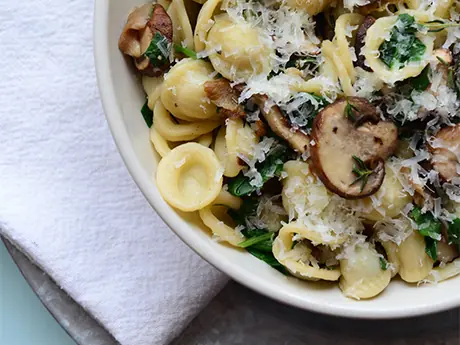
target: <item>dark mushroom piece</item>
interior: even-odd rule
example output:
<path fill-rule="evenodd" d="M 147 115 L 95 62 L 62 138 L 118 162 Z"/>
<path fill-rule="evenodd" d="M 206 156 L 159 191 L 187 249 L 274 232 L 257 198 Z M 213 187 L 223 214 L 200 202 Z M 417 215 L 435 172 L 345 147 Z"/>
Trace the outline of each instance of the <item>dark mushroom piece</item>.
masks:
<path fill-rule="evenodd" d="M 252 96 L 251 99 L 259 108 L 268 125 L 273 132 L 288 142 L 295 151 L 301 153 L 305 153 L 308 149 L 310 138 L 303 132 L 295 128 L 293 128 L 288 120 L 282 113 L 280 109 L 277 105 L 268 105 L 268 96 L 258 94 Z"/>
<path fill-rule="evenodd" d="M 340 99 L 323 109 L 314 119 L 311 136 L 314 142 L 310 147 L 311 158 L 310 165 L 315 173 L 329 190 L 347 199 L 356 199 L 368 196 L 376 192 L 382 184 L 385 174 L 384 162 L 397 148 L 397 128 L 392 122 L 382 121 L 379 116 L 376 108 L 365 99 L 357 97 L 351 97 L 347 99 Z"/>
<path fill-rule="evenodd" d="M 208 81 L 204 83 L 204 89 L 208 98 L 218 107 L 221 108 L 219 114 L 232 119 L 239 118 L 244 118 L 246 115 L 246 113 L 243 106 L 237 102 L 240 94 L 240 93 L 237 89 L 233 88 L 228 80 L 224 78 L 219 78 L 219 79 Z"/>
<path fill-rule="evenodd" d="M 455 126 L 446 127 L 438 131 L 436 135 L 432 139 L 428 148 L 431 154 L 432 154 L 431 161 L 433 167 L 439 174 L 442 179 L 447 182 L 451 182 L 454 177 L 459 177 L 460 165 L 459 167 L 460 147 L 460 124 L 453 125 Z"/>
<path fill-rule="evenodd" d="M 169 66 L 169 56 L 173 35 L 173 26 L 171 19 L 163 7 L 158 4 L 147 4 L 133 10 L 129 16 L 118 41 L 119 48 L 123 53 L 133 58 L 135 67 L 143 74 L 152 77 L 161 75 Z"/>
<path fill-rule="evenodd" d="M 364 45 L 364 42 L 367 31 L 375 22 L 377 20 L 371 16 L 366 16 L 361 24 L 358 29 L 357 33 L 354 47 L 357 60 L 355 63 L 355 65 L 360 67 L 367 71 L 372 72 L 372 69 L 365 64 L 365 56 L 360 53 Z"/>

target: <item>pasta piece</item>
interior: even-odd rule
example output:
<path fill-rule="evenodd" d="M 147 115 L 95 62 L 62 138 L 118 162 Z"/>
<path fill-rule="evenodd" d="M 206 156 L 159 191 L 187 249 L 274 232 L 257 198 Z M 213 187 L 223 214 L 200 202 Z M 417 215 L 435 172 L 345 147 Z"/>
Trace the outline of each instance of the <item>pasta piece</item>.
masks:
<path fill-rule="evenodd" d="M 436 8 L 434 14 L 436 17 L 445 18 L 445 19 L 449 18 L 450 14 L 450 9 L 452 6 L 454 2 L 454 0 L 436 0 L 438 1 L 434 2 Z"/>
<path fill-rule="evenodd" d="M 404 281 L 411 283 L 422 281 L 429 274 L 433 267 L 434 261 L 425 253 L 425 242 L 423 236 L 418 233 L 415 231 L 400 244 L 398 252 L 398 256 L 400 263 L 400 267 L 399 274 Z"/>
<path fill-rule="evenodd" d="M 410 62 L 400 69 L 399 66 L 395 66 L 390 70 L 379 57 L 379 49 L 382 43 L 388 38 L 390 33 L 398 18 L 397 16 L 392 16 L 390 17 L 384 17 L 377 19 L 375 23 L 368 29 L 365 38 L 365 44 L 363 48 L 362 53 L 365 57 L 368 65 L 381 80 L 389 84 L 394 84 L 395 82 L 419 75 L 431 59 L 433 48 L 433 44 L 434 40 L 433 36 L 419 33 L 415 36 L 426 46 L 425 52 L 419 61 L 414 62 Z"/>
<path fill-rule="evenodd" d="M 443 267 L 438 267 L 434 268 L 424 280 L 424 282 L 426 282 L 437 283 L 451 278 L 456 276 L 460 274 L 460 258 L 457 258 L 457 259 L 447 264 Z"/>
<path fill-rule="evenodd" d="M 311 16 L 318 14 L 324 10 L 327 6 L 333 2 L 333 0 L 287 0 L 286 2 L 288 6 L 299 9 L 304 10 Z"/>
<path fill-rule="evenodd" d="M 330 41 L 324 40 L 321 47 L 323 55 L 329 62 L 328 62 L 330 66 L 333 66 L 336 75 L 337 75 L 344 93 L 347 96 L 355 96 L 355 91 L 352 85 L 352 81 L 342 60 L 342 59 L 333 43 Z"/>
<path fill-rule="evenodd" d="M 199 210 L 200 217 L 205 225 L 212 230 L 213 233 L 219 240 L 227 242 L 234 246 L 238 246 L 238 244 L 244 241 L 245 237 L 237 230 L 235 228 L 228 225 L 223 221 L 226 209 L 227 208 L 231 208 L 236 210 L 240 208 L 242 202 L 240 198 L 232 195 L 228 191 L 221 190 L 217 198 L 211 205 Z"/>
<path fill-rule="evenodd" d="M 316 262 L 312 256 L 311 249 L 303 243 L 296 244 L 293 249 L 293 236 L 296 235 L 305 238 L 312 235 L 312 232 L 304 227 L 294 222 L 295 223 L 290 223 L 282 227 L 273 243 L 273 254 L 277 260 L 279 262 L 284 266 L 295 276 L 301 279 L 314 281 L 322 279 L 323 280 L 335 281 L 339 279 L 341 273 L 338 268 L 326 269 L 328 268 L 313 267 L 312 262 Z"/>
<path fill-rule="evenodd" d="M 406 192 L 391 168 L 386 165 L 385 170 L 385 176 L 382 184 L 379 190 L 373 195 L 362 199 L 362 202 L 367 206 L 373 209 L 369 212 L 363 213 L 361 216 L 366 219 L 377 221 L 382 220 L 386 217 L 394 218 L 400 214 L 404 207 L 412 201 L 411 196 Z"/>
<path fill-rule="evenodd" d="M 175 148 L 162 158 L 158 164 L 157 177 L 157 186 L 163 198 L 172 206 L 180 210 L 187 212 L 199 210 L 211 204 L 217 197 L 222 187 L 223 179 L 222 168 L 217 158 L 212 150 L 196 143 L 186 143 Z"/>
<path fill-rule="evenodd" d="M 183 0 L 172 0 L 167 12 L 171 19 L 173 23 L 173 43 L 179 45 L 183 45 L 188 48 L 193 50 L 194 48 L 193 32 L 187 12 Z"/>
<path fill-rule="evenodd" d="M 335 34 L 333 42 L 335 43 L 337 53 L 347 73 L 351 83 L 355 83 L 356 75 L 355 70 L 353 64 L 353 59 L 350 51 L 350 47 L 347 36 L 348 27 L 354 27 L 357 29 L 362 22 L 364 18 L 362 15 L 354 13 L 349 13 L 341 15 L 336 21 L 335 26 Z"/>
<path fill-rule="evenodd" d="M 387 255 L 387 260 L 389 264 L 390 265 L 388 269 L 390 269 L 392 274 L 391 275 L 392 278 L 398 273 L 400 268 L 400 264 L 398 254 L 399 248 L 397 244 L 393 242 L 389 241 L 382 241 L 381 243 L 384 248 Z"/>
<path fill-rule="evenodd" d="M 163 105 L 161 101 L 157 101 L 154 108 L 154 114 L 153 125 L 160 135 L 166 140 L 175 142 L 178 141 L 185 141 L 192 140 L 202 135 L 210 132 L 219 126 L 221 122 L 208 120 L 204 121 L 198 121 L 190 123 L 177 123 L 173 121 L 170 115 Z"/>
<path fill-rule="evenodd" d="M 165 77 L 161 90 L 161 100 L 166 109 L 177 118 L 188 121 L 209 119 L 217 117 L 217 106 L 208 100 L 204 89 L 204 83 L 213 79 L 212 75 L 214 71 L 211 65 L 203 60 L 183 59 L 171 69 Z"/>
<path fill-rule="evenodd" d="M 210 132 L 206 134 L 204 134 L 196 139 L 194 140 L 198 143 L 209 148 L 212 143 L 213 138 L 213 134 L 214 133 Z"/>
<path fill-rule="evenodd" d="M 158 132 L 153 125 L 150 129 L 150 140 L 153 145 L 155 149 L 161 157 L 165 157 L 171 150 L 171 148 L 169 144 Z"/>
<path fill-rule="evenodd" d="M 340 260 L 340 267 L 342 274 L 339 285 L 345 296 L 356 299 L 365 299 L 374 297 L 381 293 L 388 285 L 391 279 L 391 271 L 388 269 L 383 271 L 380 265 L 380 256 L 375 249 L 370 244 L 366 243 L 363 245 L 358 245 L 351 250 L 347 250 L 347 259 Z"/>
<path fill-rule="evenodd" d="M 257 144 L 258 140 L 257 136 L 250 126 L 246 124 L 240 119 L 228 119 L 225 126 L 221 128 L 217 136 L 215 146 L 215 152 L 224 167 L 224 175 L 228 177 L 235 177 L 242 170 L 244 162 L 240 162 L 240 156 L 250 159 L 253 157 L 254 146 Z"/>
<path fill-rule="evenodd" d="M 161 88 L 163 81 L 164 81 L 163 76 L 159 77 L 153 77 L 143 76 L 142 78 L 142 82 L 144 90 L 147 96 L 148 103 L 148 107 L 152 110 L 154 109 L 154 106 L 156 102 L 160 97 L 161 92 Z"/>
<path fill-rule="evenodd" d="M 198 16 L 194 34 L 194 42 L 196 51 L 199 52 L 203 51 L 205 48 L 205 43 L 207 34 L 209 30 L 214 23 L 214 21 L 212 18 L 215 11 L 221 0 L 207 0 L 202 7 L 200 11 Z"/>
<path fill-rule="evenodd" d="M 310 170 L 309 166 L 306 162 L 298 161 L 288 161 L 283 165 L 283 170 L 286 176 L 282 181 L 283 186 L 282 193 L 282 200 L 283 206 L 289 216 L 289 219 L 298 218 L 304 216 L 308 213 L 318 214 L 322 212 L 328 204 L 330 200 L 330 195 L 325 187 Z"/>
<path fill-rule="evenodd" d="M 269 56 L 273 53 L 263 41 L 261 33 L 259 29 L 247 23 L 235 23 L 225 13 L 214 17 L 215 22 L 209 31 L 206 43 L 206 49 L 213 52 L 208 56 L 214 68 L 214 69 L 226 78 L 233 81 L 243 81 L 254 75 L 263 73 L 266 74 L 271 70 L 270 60 Z"/>

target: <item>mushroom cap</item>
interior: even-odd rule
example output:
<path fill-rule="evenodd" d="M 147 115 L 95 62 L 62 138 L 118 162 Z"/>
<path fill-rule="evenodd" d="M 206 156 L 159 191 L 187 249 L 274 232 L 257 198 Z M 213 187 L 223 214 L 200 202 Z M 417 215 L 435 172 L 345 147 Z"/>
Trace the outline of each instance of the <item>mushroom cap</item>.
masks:
<path fill-rule="evenodd" d="M 431 160 L 433 167 L 439 174 L 442 179 L 449 182 L 455 177 L 460 176 L 457 167 L 459 163 L 458 157 L 460 157 L 460 124 L 453 125 L 455 126 L 446 127 L 438 131 L 428 147 L 428 148 L 432 155 Z"/>
<path fill-rule="evenodd" d="M 351 97 L 347 99 L 340 99 L 323 109 L 314 119 L 311 136 L 314 142 L 310 147 L 311 153 L 311 165 L 313 170 L 329 190 L 347 199 L 357 199 L 373 194 L 379 189 L 385 175 L 384 161 L 397 149 L 397 128 L 392 122 L 382 121 L 379 116 L 375 107 L 363 98 Z M 356 158 L 360 159 L 372 173 L 368 175 L 366 184 L 361 180 L 357 180 L 357 175 L 352 171 L 357 164 Z M 347 103 L 354 107 L 354 118 L 350 119 L 346 115 Z"/>

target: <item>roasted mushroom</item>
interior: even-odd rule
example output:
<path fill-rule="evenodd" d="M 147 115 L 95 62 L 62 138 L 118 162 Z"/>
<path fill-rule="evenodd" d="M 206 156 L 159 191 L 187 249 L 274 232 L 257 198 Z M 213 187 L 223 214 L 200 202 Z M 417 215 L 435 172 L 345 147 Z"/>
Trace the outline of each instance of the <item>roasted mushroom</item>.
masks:
<path fill-rule="evenodd" d="M 456 125 L 444 128 L 438 131 L 438 132 L 430 141 L 428 148 L 432 155 L 431 160 L 433 167 L 439 174 L 439 175 L 444 181 L 451 182 L 454 177 L 459 177 L 460 165 L 459 166 L 460 150 L 460 124 L 456 124 Z"/>
<path fill-rule="evenodd" d="M 392 122 L 382 121 L 379 116 L 375 107 L 369 103 L 365 98 L 351 97 L 347 99 L 340 99 L 323 109 L 314 120 L 311 134 L 313 141 L 310 147 L 311 159 L 310 164 L 313 170 L 329 190 L 347 199 L 357 199 L 373 194 L 381 187 L 385 173 L 384 162 L 397 148 L 397 128 Z"/>
<path fill-rule="evenodd" d="M 369 67 L 365 65 L 365 56 L 361 54 L 361 49 L 363 48 L 364 44 L 365 37 L 368 29 L 375 23 L 376 19 L 371 16 L 366 16 L 361 24 L 358 29 L 356 36 L 355 44 L 354 46 L 357 59 L 355 65 L 360 67 L 367 71 L 371 72 L 373 70 Z"/>
<path fill-rule="evenodd" d="M 143 74 L 149 76 L 159 76 L 169 67 L 169 57 L 173 35 L 173 26 L 171 19 L 163 7 L 158 4 L 147 4 L 133 10 L 129 16 L 118 42 L 119 48 L 126 55 L 133 57 L 136 68 Z"/>
<path fill-rule="evenodd" d="M 299 130 L 292 127 L 291 126 L 288 120 L 282 113 L 278 106 L 268 104 L 268 96 L 257 94 L 251 97 L 251 99 L 259 108 L 261 113 L 265 119 L 272 131 L 282 138 L 287 141 L 294 150 L 300 153 L 306 152 L 308 148 L 310 140 L 306 134 Z"/>
<path fill-rule="evenodd" d="M 246 114 L 242 105 L 238 103 L 240 92 L 234 88 L 232 88 L 230 82 L 224 78 L 214 80 L 205 82 L 204 87 L 207 96 L 216 106 L 221 108 L 219 113 L 225 117 L 233 118 L 244 118 Z"/>

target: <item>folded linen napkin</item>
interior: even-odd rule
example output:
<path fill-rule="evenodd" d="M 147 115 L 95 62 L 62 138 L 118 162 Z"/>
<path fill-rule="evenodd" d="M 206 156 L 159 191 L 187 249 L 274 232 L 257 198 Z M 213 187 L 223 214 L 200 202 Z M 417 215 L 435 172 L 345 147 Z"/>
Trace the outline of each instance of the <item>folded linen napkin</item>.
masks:
<path fill-rule="evenodd" d="M 97 91 L 92 50 L 92 24 L 93 2 L 89 0 L 38 0 L 34 1 L 0 1 L 0 47 L 2 54 L 0 69 L 0 107 L 2 114 L 0 125 L 0 232 L 50 275 L 53 279 L 104 326 L 123 345 L 168 344 L 226 282 L 227 278 L 202 260 L 183 244 L 164 224 L 151 208 L 131 179 L 116 150 L 104 118 Z"/>

